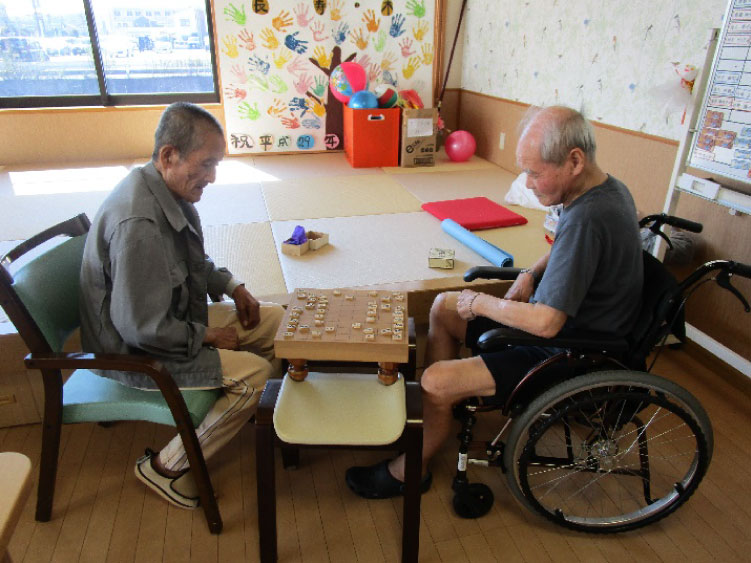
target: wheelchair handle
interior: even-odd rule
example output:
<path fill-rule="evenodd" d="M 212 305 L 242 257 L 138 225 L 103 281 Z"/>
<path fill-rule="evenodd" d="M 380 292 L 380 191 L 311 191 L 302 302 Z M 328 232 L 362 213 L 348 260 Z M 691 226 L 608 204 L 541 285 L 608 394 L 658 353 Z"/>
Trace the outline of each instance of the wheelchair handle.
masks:
<path fill-rule="evenodd" d="M 736 275 L 751 279 L 751 266 L 739 262 L 723 260 L 716 260 L 705 263 L 698 268 L 684 280 L 679 285 L 680 293 L 684 293 L 687 289 L 695 284 L 708 273 L 716 270 L 720 271 L 715 280 L 719 286 L 731 292 L 742 304 L 746 312 L 751 312 L 751 307 L 745 298 L 731 282 L 731 276 Z"/>
<path fill-rule="evenodd" d="M 476 279 L 514 280 L 518 276 L 522 268 L 488 266 L 476 266 L 467 270 L 464 274 L 463 278 L 465 282 L 470 282 Z"/>
<path fill-rule="evenodd" d="M 743 277 L 751 279 L 751 265 L 749 265 L 737 262 L 731 262 L 728 269 L 729 273 L 739 275 Z"/>
<path fill-rule="evenodd" d="M 672 226 L 688 231 L 696 233 L 700 233 L 703 229 L 703 224 L 675 216 L 673 216 L 662 213 L 661 214 L 649 215 L 641 219 L 639 222 L 639 227 L 647 227 L 653 222 L 655 223 L 651 227 L 652 232 L 657 232 L 662 224 L 666 224 Z"/>

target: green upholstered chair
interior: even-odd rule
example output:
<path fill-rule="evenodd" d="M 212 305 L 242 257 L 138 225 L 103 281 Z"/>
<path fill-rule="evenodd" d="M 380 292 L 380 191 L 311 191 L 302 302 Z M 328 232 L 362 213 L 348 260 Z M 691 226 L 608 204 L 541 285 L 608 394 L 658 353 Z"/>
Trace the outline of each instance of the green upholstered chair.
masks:
<path fill-rule="evenodd" d="M 84 245 L 90 222 L 83 214 L 50 228 L 21 244 L 0 259 L 0 303 L 30 351 L 25 361 L 27 368 L 40 370 L 44 389 L 44 415 L 36 519 L 47 522 L 51 517 L 62 424 L 127 420 L 140 420 L 175 426 L 182 437 L 210 532 L 221 533 L 222 522 L 205 462 L 195 431 L 220 394 L 220 390 L 180 391 L 168 371 L 156 360 L 148 356 L 74 353 L 63 353 L 64 343 L 79 326 L 79 278 Z M 161 392 L 134 389 L 95 374 L 91 369 L 106 369 L 139 372 L 153 378 Z M 48 241 L 62 235 L 69 237 L 65 241 L 53 246 Z M 74 370 L 63 385 L 63 370 Z"/>

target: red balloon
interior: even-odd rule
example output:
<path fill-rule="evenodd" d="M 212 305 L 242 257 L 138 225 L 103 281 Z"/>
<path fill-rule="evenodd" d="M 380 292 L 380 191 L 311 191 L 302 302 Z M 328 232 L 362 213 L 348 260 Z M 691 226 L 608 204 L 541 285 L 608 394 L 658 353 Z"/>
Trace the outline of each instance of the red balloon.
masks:
<path fill-rule="evenodd" d="M 472 134 L 464 130 L 457 130 L 448 135 L 445 142 L 445 150 L 448 157 L 455 162 L 462 162 L 467 160 L 475 153 L 476 147 L 476 142 Z"/>

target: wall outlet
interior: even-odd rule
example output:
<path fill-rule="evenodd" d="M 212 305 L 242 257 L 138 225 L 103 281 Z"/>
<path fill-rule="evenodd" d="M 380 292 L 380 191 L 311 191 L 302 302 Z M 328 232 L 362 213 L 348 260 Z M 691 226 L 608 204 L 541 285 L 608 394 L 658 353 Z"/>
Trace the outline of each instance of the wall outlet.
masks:
<path fill-rule="evenodd" d="M 502 150 L 504 149 L 505 145 L 505 132 L 501 132 L 499 138 L 499 149 Z"/>

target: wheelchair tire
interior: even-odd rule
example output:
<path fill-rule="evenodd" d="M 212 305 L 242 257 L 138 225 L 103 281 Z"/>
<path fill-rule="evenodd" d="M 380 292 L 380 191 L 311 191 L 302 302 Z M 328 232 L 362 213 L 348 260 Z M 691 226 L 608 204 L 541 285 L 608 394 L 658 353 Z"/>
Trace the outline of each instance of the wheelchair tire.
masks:
<path fill-rule="evenodd" d="M 661 377 L 648 373 L 627 371 L 602 371 L 575 377 L 551 388 L 532 401 L 512 425 L 504 453 L 504 459 L 509 485 L 514 495 L 523 505 L 562 526 L 583 532 L 610 533 L 635 529 L 652 523 L 670 514 L 691 496 L 707 471 L 713 451 L 713 435 L 709 418 L 697 400 L 682 387 Z"/>

